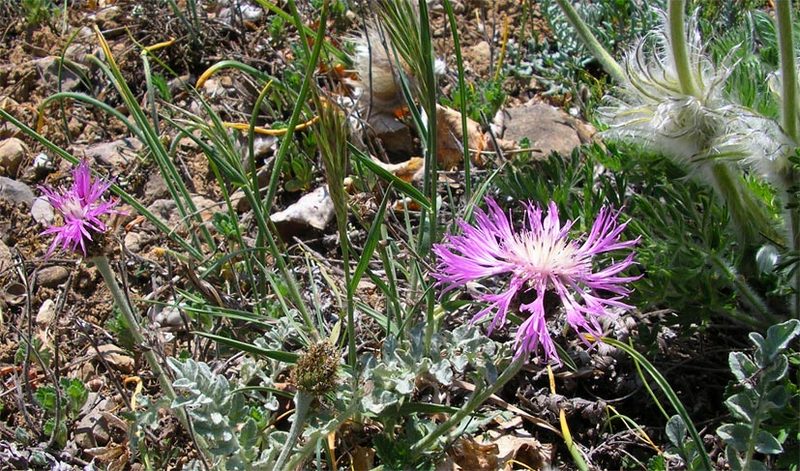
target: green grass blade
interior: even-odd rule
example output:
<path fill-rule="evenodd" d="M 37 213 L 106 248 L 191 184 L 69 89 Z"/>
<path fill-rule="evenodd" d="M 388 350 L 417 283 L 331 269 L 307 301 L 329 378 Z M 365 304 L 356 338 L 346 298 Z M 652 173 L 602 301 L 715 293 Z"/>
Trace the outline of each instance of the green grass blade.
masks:
<path fill-rule="evenodd" d="M 213 334 L 204 332 L 194 331 L 193 334 L 211 339 L 223 345 L 261 357 L 267 358 L 285 363 L 291 364 L 295 364 L 300 355 L 294 353 L 275 350 L 264 349 L 248 343 Z"/>
<path fill-rule="evenodd" d="M 610 338 L 604 337 L 599 340 L 605 343 L 621 350 L 628 354 L 637 364 L 641 365 L 659 387 L 677 413 L 682 419 L 686 425 L 690 436 L 701 458 L 702 462 L 704 468 L 709 470 L 714 469 L 711 464 L 710 458 L 705 449 L 704 444 L 687 411 L 675 392 L 667 381 L 649 360 L 637 351 L 631 346 L 623 342 Z"/>
<path fill-rule="evenodd" d="M 381 227 L 383 225 L 385 213 L 391 191 L 392 183 L 387 187 L 384 197 L 378 210 L 374 217 L 373 223 L 369 230 L 362 254 L 361 255 L 355 270 L 352 275 L 348 289 L 351 293 L 355 293 L 356 288 L 366 270 L 382 234 Z"/>
<path fill-rule="evenodd" d="M 374 173 L 379 177 L 392 185 L 399 191 L 403 193 L 419 204 L 425 209 L 430 210 L 432 206 L 428 198 L 419 190 L 412 185 L 404 181 L 379 165 L 361 151 L 351 144 L 350 149 L 353 154 L 354 159 Z"/>

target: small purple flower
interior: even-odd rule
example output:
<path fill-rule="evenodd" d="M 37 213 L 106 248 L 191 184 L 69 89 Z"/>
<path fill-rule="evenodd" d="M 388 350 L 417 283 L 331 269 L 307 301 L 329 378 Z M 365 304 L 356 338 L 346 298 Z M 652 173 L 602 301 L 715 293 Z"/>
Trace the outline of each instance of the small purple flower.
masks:
<path fill-rule="evenodd" d="M 118 200 L 107 200 L 102 197 L 112 184 L 102 180 L 92 181 L 89 165 L 86 161 L 82 161 L 73 171 L 73 185 L 63 193 L 47 187 L 40 188 L 49 202 L 63 217 L 63 225 L 49 227 L 42 234 L 55 234 L 55 238 L 48 249 L 45 257 L 50 257 L 60 244 L 63 249 L 77 252 L 79 248 L 83 255 L 87 255 L 86 247 L 88 242 L 92 241 L 92 233 L 103 233 L 107 230 L 107 226 L 100 218 L 108 215 L 121 213 L 113 208 L 118 205 Z"/>
<path fill-rule="evenodd" d="M 526 204 L 524 228 L 518 232 L 513 229 L 510 217 L 493 200 L 487 197 L 488 211 L 476 210 L 474 226 L 459 220 L 462 235 L 451 235 L 444 243 L 435 245 L 433 249 L 439 260 L 434 276 L 446 291 L 483 279 L 509 274 L 510 278 L 504 291 L 498 294 L 481 294 L 478 299 L 489 304 L 472 318 L 473 323 L 493 313 L 488 333 L 503 325 L 512 302 L 520 294 L 530 292 L 536 295 L 534 301 L 520 305 L 518 309 L 530 315 L 517 329 L 515 337 L 516 357 L 536 351 L 541 344 L 547 358 L 560 364 L 553 341 L 547 329 L 544 301 L 546 291 L 551 290 L 559 297 L 565 312 L 567 322 L 587 344 L 584 332 L 599 337 L 602 333 L 598 318 L 609 314 L 608 307 L 632 308 L 621 301 L 630 291 L 623 285 L 639 277 L 618 275 L 634 263 L 632 250 L 622 261 L 613 262 L 605 268 L 595 271 L 592 264 L 594 255 L 633 247 L 639 240 L 620 241 L 619 236 L 628 223 L 617 224 L 618 214 L 606 208 L 601 209 L 589 233 L 582 242 L 568 237 L 573 221 L 560 225 L 558 210 L 554 202 L 549 203 L 547 214 L 531 203 Z"/>

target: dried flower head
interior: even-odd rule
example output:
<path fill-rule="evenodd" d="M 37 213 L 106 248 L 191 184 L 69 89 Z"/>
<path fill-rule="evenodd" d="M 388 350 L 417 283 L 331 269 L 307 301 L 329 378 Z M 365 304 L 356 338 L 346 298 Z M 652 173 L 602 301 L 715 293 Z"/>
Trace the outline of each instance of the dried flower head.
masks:
<path fill-rule="evenodd" d="M 322 341 L 311 346 L 301 355 L 291 373 L 290 380 L 299 390 L 317 396 L 323 395 L 333 390 L 336 384 L 340 359 L 339 351 L 328 342 Z"/>
<path fill-rule="evenodd" d="M 548 331 L 544 301 L 546 292 L 551 291 L 559 297 L 568 323 L 586 341 L 583 331 L 600 337 L 602 333 L 598 318 L 611 314 L 607 308 L 631 308 L 620 300 L 630 292 L 623 284 L 638 278 L 618 275 L 633 263 L 633 252 L 601 270 L 594 270 L 593 259 L 597 254 L 634 247 L 638 240 L 622 241 L 618 239 L 626 226 L 617 222 L 618 214 L 605 207 L 599 212 L 590 232 L 582 243 L 569 237 L 572 220 L 561 225 L 556 204 L 550 203 L 546 214 L 536 205 L 526 204 L 525 228 L 515 232 L 510 218 L 492 199 L 487 199 L 488 211 L 476 210 L 474 226 L 460 220 L 462 235 L 451 235 L 445 243 L 435 245 L 434 250 L 439 259 L 435 278 L 449 290 L 486 278 L 510 275 L 505 290 L 497 294 L 489 293 L 480 295 L 479 299 L 489 304 L 472 318 L 473 323 L 492 314 L 489 332 L 503 325 L 513 301 L 525 292 L 535 294 L 535 300 L 520 305 L 519 309 L 529 315 L 515 333 L 516 357 L 537 351 L 540 344 L 547 359 L 559 362 L 554 343 Z"/>
<path fill-rule="evenodd" d="M 60 213 L 63 219 L 63 225 L 54 225 L 46 229 L 42 234 L 56 234 L 45 256 L 49 257 L 60 245 L 63 249 L 76 252 L 79 250 L 85 257 L 87 253 L 87 244 L 93 240 L 93 234 L 103 234 L 108 228 L 101 218 L 108 215 L 121 213 L 114 208 L 118 205 L 118 200 L 108 200 L 104 198 L 104 194 L 112 184 L 102 180 L 92 180 L 89 166 L 86 161 L 82 161 L 73 171 L 73 185 L 65 191 L 59 191 L 46 187 L 40 188 L 53 208 Z"/>

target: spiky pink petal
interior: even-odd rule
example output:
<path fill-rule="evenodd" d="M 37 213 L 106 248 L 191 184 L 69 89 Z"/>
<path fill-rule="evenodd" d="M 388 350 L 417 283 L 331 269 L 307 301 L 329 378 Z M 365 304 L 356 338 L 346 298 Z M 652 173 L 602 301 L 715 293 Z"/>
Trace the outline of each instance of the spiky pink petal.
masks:
<path fill-rule="evenodd" d="M 598 270 L 593 267 L 593 257 L 606 252 L 632 249 L 639 240 L 619 240 L 627 223 L 618 224 L 619 213 L 605 207 L 600 210 L 589 232 L 582 241 L 570 239 L 569 233 L 574 223 L 568 220 L 562 226 L 555 202 L 549 202 L 546 213 L 540 207 L 530 203 L 526 204 L 523 228 L 515 232 L 510 216 L 490 197 L 487 201 L 487 211 L 476 210 L 474 225 L 459 221 L 462 234 L 449 236 L 445 242 L 434 246 L 433 250 L 439 260 L 433 276 L 448 291 L 479 280 L 502 275 L 511 275 L 503 292 L 482 294 L 478 298 L 488 305 L 473 317 L 473 323 L 492 315 L 489 333 L 504 324 L 512 302 L 520 294 L 530 292 L 536 296 L 532 302 L 520 305 L 519 310 L 529 315 L 515 333 L 516 356 L 533 353 L 541 346 L 547 359 L 559 362 L 554 343 L 547 329 L 544 296 L 549 289 L 559 297 L 568 323 L 585 342 L 587 333 L 599 337 L 602 333 L 599 318 L 610 315 L 609 308 L 627 309 L 631 307 L 620 301 L 631 292 L 625 285 L 639 277 L 618 275 L 633 264 L 633 251 L 623 259 Z"/>
<path fill-rule="evenodd" d="M 51 225 L 41 235 L 55 234 L 53 240 L 46 253 L 46 257 L 50 257 L 59 247 L 63 249 L 87 255 L 87 243 L 92 241 L 92 233 L 104 233 L 108 228 L 101 218 L 113 214 L 120 212 L 114 208 L 118 205 L 118 200 L 106 200 L 102 197 L 112 184 L 101 180 L 92 181 L 90 169 L 87 161 L 82 161 L 73 171 L 73 183 L 71 187 L 63 191 L 57 191 L 51 188 L 45 187 L 40 188 L 45 197 L 54 209 L 62 215 L 63 225 Z"/>

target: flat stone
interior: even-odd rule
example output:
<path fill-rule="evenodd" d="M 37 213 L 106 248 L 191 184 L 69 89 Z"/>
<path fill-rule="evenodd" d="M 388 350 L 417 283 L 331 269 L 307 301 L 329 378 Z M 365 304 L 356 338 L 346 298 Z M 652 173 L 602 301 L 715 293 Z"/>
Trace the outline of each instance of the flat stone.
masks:
<path fill-rule="evenodd" d="M 491 65 L 491 48 L 488 42 L 482 41 L 466 49 L 464 55 L 466 60 L 477 76 L 485 77 L 489 73 Z"/>
<path fill-rule="evenodd" d="M 503 137 L 518 142 L 524 138 L 528 138 L 532 146 L 546 156 L 553 152 L 557 152 L 563 155 L 570 155 L 573 149 L 585 143 L 589 142 L 594 134 L 594 130 L 591 126 L 573 117 L 561 110 L 543 103 L 534 103 L 515 108 L 508 109 L 508 118 L 505 123 L 507 127 Z"/>
<path fill-rule="evenodd" d="M 55 320 L 56 312 L 56 303 L 51 299 L 46 299 L 41 305 L 37 313 L 36 320 L 37 325 L 44 327 L 51 324 Z"/>
<path fill-rule="evenodd" d="M 47 56 L 34 61 L 35 67 L 39 75 L 39 81 L 49 88 L 56 90 L 58 89 L 59 69 L 60 58 L 55 56 Z M 72 69 L 72 67 L 78 67 L 82 72 L 84 68 L 74 63 L 69 66 L 65 65 L 61 67 L 61 79 L 60 90 L 64 92 L 75 91 L 81 86 L 80 78 Z"/>
<path fill-rule="evenodd" d="M 83 153 L 87 158 L 92 159 L 98 163 L 104 165 L 109 166 L 119 171 L 124 170 L 131 160 L 135 158 L 138 151 L 142 149 L 142 144 L 137 138 L 124 138 L 109 142 L 95 144 L 83 149 Z"/>
<path fill-rule="evenodd" d="M 23 204 L 29 208 L 32 206 L 35 196 L 31 188 L 27 185 L 21 182 L 5 177 L 0 177 L 0 199 L 4 200 L 14 205 Z"/>
<path fill-rule="evenodd" d="M 55 220 L 55 216 L 53 208 L 46 198 L 38 197 L 33 201 L 31 209 L 31 215 L 36 222 L 45 225 L 52 225 Z"/>
<path fill-rule="evenodd" d="M 181 222 L 181 218 L 175 202 L 171 199 L 164 198 L 156 200 L 148 206 L 147 210 L 156 215 L 172 228 L 185 229 L 185 225 Z M 218 211 L 221 206 L 215 202 L 207 198 L 197 195 L 192 195 L 191 198 L 203 221 L 208 223 L 213 216 L 214 212 Z"/>
<path fill-rule="evenodd" d="M 140 233 L 136 232 L 127 232 L 124 239 L 124 246 L 129 250 L 134 253 L 139 253 L 142 249 L 142 245 L 143 237 Z"/>
<path fill-rule="evenodd" d="M 68 269 L 62 266 L 55 265 L 43 268 L 37 272 L 37 278 L 40 286 L 53 288 L 64 282 L 69 275 Z"/>
<path fill-rule="evenodd" d="M 12 254 L 8 246 L 0 239 L 0 274 L 11 268 L 14 264 Z"/>
<path fill-rule="evenodd" d="M 102 399 L 93 406 L 78 422 L 75 427 L 74 440 L 79 449 L 84 450 L 108 444 L 110 440 L 110 432 L 108 424 L 103 416 L 103 412 L 108 406 L 108 399 Z M 96 402 L 97 393 L 90 393 L 90 398 L 93 394 L 94 401 L 87 400 L 87 405 Z"/>
<path fill-rule="evenodd" d="M 28 147 L 23 141 L 14 137 L 13 137 L 0 141 L 0 173 L 7 176 L 11 177 L 15 176 L 23 159 L 28 152 Z"/>
<path fill-rule="evenodd" d="M 330 223 L 334 216 L 334 206 L 328 190 L 327 186 L 321 186 L 303 196 L 296 202 L 284 210 L 271 215 L 271 219 L 280 233 L 284 240 L 290 240 L 293 236 L 306 233 L 311 229 L 321 231 Z"/>
<path fill-rule="evenodd" d="M 124 373 L 130 373 L 134 370 L 135 364 L 135 360 L 119 347 L 113 344 L 98 345 L 98 352 L 109 365 L 118 370 Z"/>
<path fill-rule="evenodd" d="M 157 171 L 153 171 L 144 186 L 144 197 L 152 200 L 168 198 L 169 194 L 169 191 L 162 175 Z"/>

